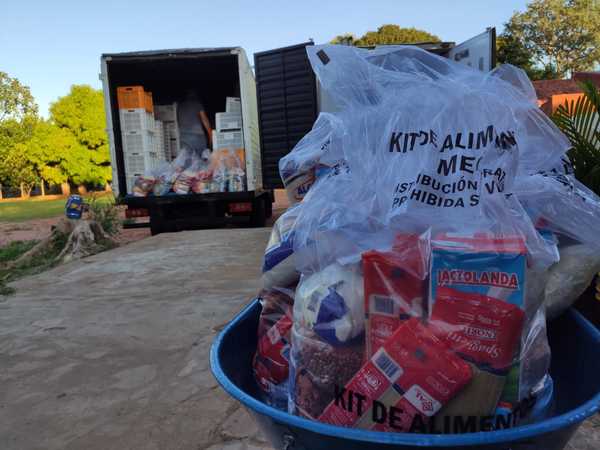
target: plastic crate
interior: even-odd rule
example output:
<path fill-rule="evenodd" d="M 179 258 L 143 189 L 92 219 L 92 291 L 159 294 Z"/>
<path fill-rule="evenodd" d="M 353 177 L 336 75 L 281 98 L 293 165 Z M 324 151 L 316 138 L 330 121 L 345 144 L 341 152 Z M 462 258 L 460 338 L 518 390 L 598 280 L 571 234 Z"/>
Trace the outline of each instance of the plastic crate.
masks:
<path fill-rule="evenodd" d="M 163 129 L 164 133 L 165 147 L 169 149 L 170 160 L 176 158 L 179 152 L 179 135 L 177 126 L 176 122 L 163 122 Z"/>
<path fill-rule="evenodd" d="M 124 155 L 125 157 L 125 167 L 127 176 L 137 176 L 146 174 L 149 170 L 155 169 L 159 165 L 161 161 L 157 153 L 152 151 L 143 154 L 141 153 L 132 153 Z"/>
<path fill-rule="evenodd" d="M 145 92 L 145 103 L 144 103 L 146 111 L 152 114 L 153 114 L 154 111 L 153 102 L 152 92 Z"/>
<path fill-rule="evenodd" d="M 388 433 L 340 427 L 305 419 L 273 408 L 258 400 L 258 389 L 252 373 L 252 361 L 257 345 L 257 329 L 261 307 L 256 299 L 236 316 L 216 338 L 211 348 L 210 365 L 215 378 L 228 393 L 247 407 L 275 449 L 300 450 L 413 450 L 425 449 L 440 450 L 563 450 L 570 438 L 585 419 L 597 413 L 600 408 L 600 359 L 596 357 L 600 343 L 600 332 L 580 314 L 572 309 L 549 324 L 548 333 L 552 352 L 551 375 L 554 380 L 555 406 L 550 417 L 535 423 L 504 430 L 453 435 L 435 434 Z"/>
<path fill-rule="evenodd" d="M 129 153 L 141 154 L 147 152 L 154 152 L 154 133 L 147 130 L 143 130 L 139 131 L 131 131 L 122 133 L 123 150 L 124 154 L 131 154 Z"/>
<path fill-rule="evenodd" d="M 132 153 L 124 155 L 127 193 L 131 193 L 136 179 L 140 176 L 149 174 L 152 170 L 157 168 L 164 160 L 155 152 L 140 153 Z"/>
<path fill-rule="evenodd" d="M 165 139 L 164 127 L 163 122 L 159 120 L 155 120 L 154 135 L 154 143 L 155 151 L 158 155 L 160 160 L 170 160 L 170 150 Z"/>
<path fill-rule="evenodd" d="M 145 109 L 147 101 L 143 86 L 123 86 L 117 88 L 117 97 L 119 109 L 136 109 L 141 108 Z"/>
<path fill-rule="evenodd" d="M 215 114 L 215 120 L 216 124 L 215 127 L 217 131 L 234 130 L 238 130 L 242 128 L 242 118 L 241 113 L 237 112 L 220 112 Z"/>
<path fill-rule="evenodd" d="M 155 127 L 153 115 L 149 113 L 143 108 L 136 108 L 134 109 L 119 109 L 119 115 L 120 123 L 122 132 L 141 131 L 153 131 Z"/>

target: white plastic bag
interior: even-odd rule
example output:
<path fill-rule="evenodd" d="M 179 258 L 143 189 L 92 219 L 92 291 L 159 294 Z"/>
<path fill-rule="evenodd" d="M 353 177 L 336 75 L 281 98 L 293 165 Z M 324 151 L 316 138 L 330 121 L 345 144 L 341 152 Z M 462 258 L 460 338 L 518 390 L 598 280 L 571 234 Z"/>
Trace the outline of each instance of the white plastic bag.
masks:
<path fill-rule="evenodd" d="M 532 101 L 531 88 L 518 69 L 508 66 L 486 74 L 410 46 L 369 51 L 343 46 L 317 46 L 306 49 L 321 86 L 339 107 L 325 128 L 316 126 L 290 154 L 288 160 L 314 162 L 310 149 L 318 149 L 325 133 L 339 137 L 339 159 L 349 168 L 336 177 L 325 177 L 309 189 L 293 227 L 296 268 L 302 273 L 294 307 L 290 387 L 291 411 L 332 424 L 388 431 L 453 433 L 507 428 L 524 421 L 552 395 L 543 301 L 549 267 L 558 260 L 556 241 L 540 234 L 516 191 L 520 179 L 555 165 L 570 147 L 568 141 Z M 363 293 L 338 292 L 338 286 L 350 283 L 342 274 L 348 271 L 364 283 Z M 323 305 L 327 320 L 318 320 Z"/>
<path fill-rule="evenodd" d="M 279 163 L 280 174 L 290 203 L 294 204 L 302 200 L 316 180 L 333 172 L 337 173 L 345 167 L 341 145 L 341 137 L 337 132 L 341 129 L 334 115 L 327 113 L 321 113 L 317 119 L 310 133 L 303 138 L 294 148 L 292 152 L 282 158 Z"/>

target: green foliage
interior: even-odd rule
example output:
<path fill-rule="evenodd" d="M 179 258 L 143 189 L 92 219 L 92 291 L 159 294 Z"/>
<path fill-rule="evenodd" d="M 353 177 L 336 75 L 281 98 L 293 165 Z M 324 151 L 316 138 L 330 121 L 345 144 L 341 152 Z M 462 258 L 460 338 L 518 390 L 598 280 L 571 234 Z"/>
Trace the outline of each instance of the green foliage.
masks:
<path fill-rule="evenodd" d="M 343 33 L 345 34 L 338 35 L 331 40 L 330 43 L 333 44 L 337 44 L 344 45 L 353 46 L 357 40 L 356 36 L 354 34 L 350 33 Z"/>
<path fill-rule="evenodd" d="M 0 184 L 18 186 L 24 184 L 27 191 L 31 185 L 37 181 L 37 177 L 34 171 L 30 168 L 22 148 L 15 148 L 19 144 L 25 142 L 30 138 L 37 122 L 37 107 L 28 87 L 21 85 L 17 79 L 9 77 L 6 73 L 0 71 Z"/>
<path fill-rule="evenodd" d="M 17 122 L 28 116 L 37 116 L 37 106 L 31 93 L 29 88 L 21 84 L 16 78 L 12 78 L 6 73 L 0 71 L 0 122 L 13 118 Z"/>
<path fill-rule="evenodd" d="M 535 63 L 535 59 L 533 53 L 525 46 L 521 40 L 516 37 L 509 24 L 507 24 L 504 32 L 497 37 L 497 59 L 500 64 L 508 63 L 523 69 L 531 80 L 550 79 L 554 79 L 558 76 L 554 68 L 549 64 L 541 68 Z"/>
<path fill-rule="evenodd" d="M 32 167 L 39 174 L 40 178 L 51 184 L 56 185 L 66 182 L 70 179 L 76 178 L 73 170 L 74 162 L 79 160 L 82 153 L 86 151 L 76 139 L 74 135 L 66 128 L 61 128 L 47 121 L 43 121 L 37 125 L 29 141 L 20 145 L 26 154 Z"/>
<path fill-rule="evenodd" d="M 30 220 L 57 217 L 65 214 L 65 206 L 66 200 L 63 198 L 49 200 L 38 197 L 34 197 L 26 200 L 19 200 L 11 201 L 5 200 L 0 203 L 0 222 L 5 222 L 16 223 Z"/>
<path fill-rule="evenodd" d="M 59 143 L 60 161 L 54 161 L 51 165 L 59 168 L 73 183 L 81 184 L 104 185 L 111 179 L 110 159 L 104 111 L 104 105 L 102 92 L 85 85 L 73 85 L 68 95 L 61 98 L 50 106 L 51 120 L 54 125 L 64 131 L 60 132 L 54 130 L 46 131 L 55 142 Z"/>
<path fill-rule="evenodd" d="M 15 260 L 35 246 L 38 241 L 34 240 L 30 240 L 28 241 L 15 241 L 11 242 L 5 246 L 0 248 L 0 263 L 4 263 Z"/>
<path fill-rule="evenodd" d="M 369 31 L 357 39 L 352 34 L 348 33 L 336 36 L 330 43 L 359 46 L 373 46 L 387 44 L 409 44 L 429 42 L 440 42 L 440 38 L 425 31 L 414 28 L 404 28 L 397 25 L 389 24 L 380 26 L 376 31 Z"/>
<path fill-rule="evenodd" d="M 57 258 L 67 243 L 68 235 L 62 233 L 54 232 L 48 246 L 44 247 L 43 252 L 36 254 L 36 258 L 28 258 L 24 261 L 15 265 L 7 265 L 6 262 L 17 261 L 18 257 L 22 256 L 25 252 L 19 254 L 11 260 L 0 264 L 0 295 L 9 295 L 14 293 L 14 289 L 6 286 L 6 284 L 23 277 L 40 273 L 53 267 L 58 264 Z M 36 242 L 30 245 L 32 249 Z"/>
<path fill-rule="evenodd" d="M 36 245 L 39 241 L 33 240 L 28 241 L 15 241 L 11 242 L 5 246 L 0 248 L 0 296 L 11 295 L 15 293 L 15 289 L 11 287 L 6 286 L 7 282 L 12 281 L 12 272 L 7 269 L 2 269 L 4 264 L 16 260 Z"/>
<path fill-rule="evenodd" d="M 600 2 L 593 0 L 533 0 L 527 7 L 526 12 L 516 12 L 506 25 L 509 37 L 508 47 L 513 49 L 508 52 L 522 57 L 521 53 L 525 52 L 525 58 L 540 67 L 553 70 L 558 78 L 562 78 L 575 71 L 591 70 L 600 60 Z M 516 50 L 514 50 L 514 43 L 519 43 Z M 508 62 L 514 63 L 509 58 Z"/>
<path fill-rule="evenodd" d="M 590 80 L 579 84 L 585 94 L 576 101 L 566 101 L 564 105 L 560 105 L 552 117 L 554 121 L 570 140 L 573 146 L 569 152 L 569 156 L 574 167 L 576 177 L 600 196 L 600 92 Z"/>
<path fill-rule="evenodd" d="M 12 147 L 3 156 L 2 167 L 1 171 L 4 178 L 8 178 L 9 182 L 14 186 L 22 186 L 24 196 L 29 196 L 30 191 L 36 183 L 40 181 L 37 173 L 32 166 L 27 156 L 24 144 L 19 143 Z"/>
<path fill-rule="evenodd" d="M 92 196 L 89 202 L 89 212 L 90 218 L 100 224 L 100 225 L 107 234 L 114 235 L 118 233 L 121 227 L 121 222 L 118 208 L 115 203 L 114 197 L 103 196 L 105 197 Z"/>

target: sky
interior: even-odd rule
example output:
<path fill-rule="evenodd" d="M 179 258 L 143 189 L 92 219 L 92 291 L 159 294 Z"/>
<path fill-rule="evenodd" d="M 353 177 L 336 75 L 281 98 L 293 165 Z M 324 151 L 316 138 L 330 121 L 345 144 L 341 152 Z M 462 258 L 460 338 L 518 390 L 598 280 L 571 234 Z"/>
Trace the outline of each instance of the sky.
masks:
<path fill-rule="evenodd" d="M 0 69 L 30 87 L 43 116 L 47 116 L 49 104 L 67 93 L 72 84 L 88 84 L 100 89 L 99 62 L 101 53 L 172 48 L 242 46 L 252 62 L 253 53 L 307 41 L 310 37 L 318 44 L 327 42 L 339 34 L 350 32 L 358 36 L 387 23 L 423 29 L 438 36 L 444 41 L 461 42 L 484 31 L 489 26 L 494 26 L 499 34 L 514 11 L 525 9 L 526 0 L 466 0 L 458 1 L 344 0 L 297 1 L 227 0 L 222 1 L 140 0 L 26 0 L 13 1 L 5 0 L 0 11 Z"/>

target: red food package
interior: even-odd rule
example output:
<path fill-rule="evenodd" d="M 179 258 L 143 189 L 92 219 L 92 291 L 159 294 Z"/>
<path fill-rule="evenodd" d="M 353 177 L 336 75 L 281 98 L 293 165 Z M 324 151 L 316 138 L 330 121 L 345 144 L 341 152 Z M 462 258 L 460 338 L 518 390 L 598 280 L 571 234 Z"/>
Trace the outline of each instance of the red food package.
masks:
<path fill-rule="evenodd" d="M 262 290 L 259 296 L 262 304 L 262 310 L 258 330 L 258 344 L 253 364 L 255 377 L 260 386 L 266 391 L 270 390 L 269 383 L 277 384 L 281 383 L 287 379 L 289 370 L 289 364 L 290 334 L 293 323 L 292 316 L 293 299 L 292 298 L 293 292 L 285 289 Z"/>
<path fill-rule="evenodd" d="M 255 377 L 259 383 L 263 388 L 268 389 L 267 382 L 278 384 L 284 381 L 288 378 L 289 370 L 289 355 L 290 333 L 293 323 L 291 317 L 284 316 L 260 338 L 258 344 L 254 362 Z"/>
<path fill-rule="evenodd" d="M 436 297 L 431 316 L 431 325 L 437 336 L 445 342 L 452 349 L 468 360 L 483 368 L 490 368 L 494 370 L 504 370 L 510 368 L 515 351 L 519 346 L 524 319 L 524 313 L 519 307 L 505 301 L 484 295 L 471 292 L 465 292 L 446 287 L 438 287 Z"/>
<path fill-rule="evenodd" d="M 469 364 L 454 354 L 418 318 L 411 318 L 403 323 L 387 341 L 344 387 L 336 387 L 335 397 L 318 419 L 336 425 L 372 429 L 382 431 L 407 432 L 412 431 L 416 423 L 420 425 L 424 424 L 471 381 L 472 373 Z"/>
<path fill-rule="evenodd" d="M 426 279 L 428 271 L 425 244 L 417 235 L 410 235 L 400 234 L 396 238 L 392 252 L 382 252 L 373 250 L 363 253 L 362 260 L 364 279 L 366 330 L 366 355 L 368 360 L 394 332 L 403 321 L 411 317 L 421 317 L 423 313 L 423 307 L 425 299 Z"/>

